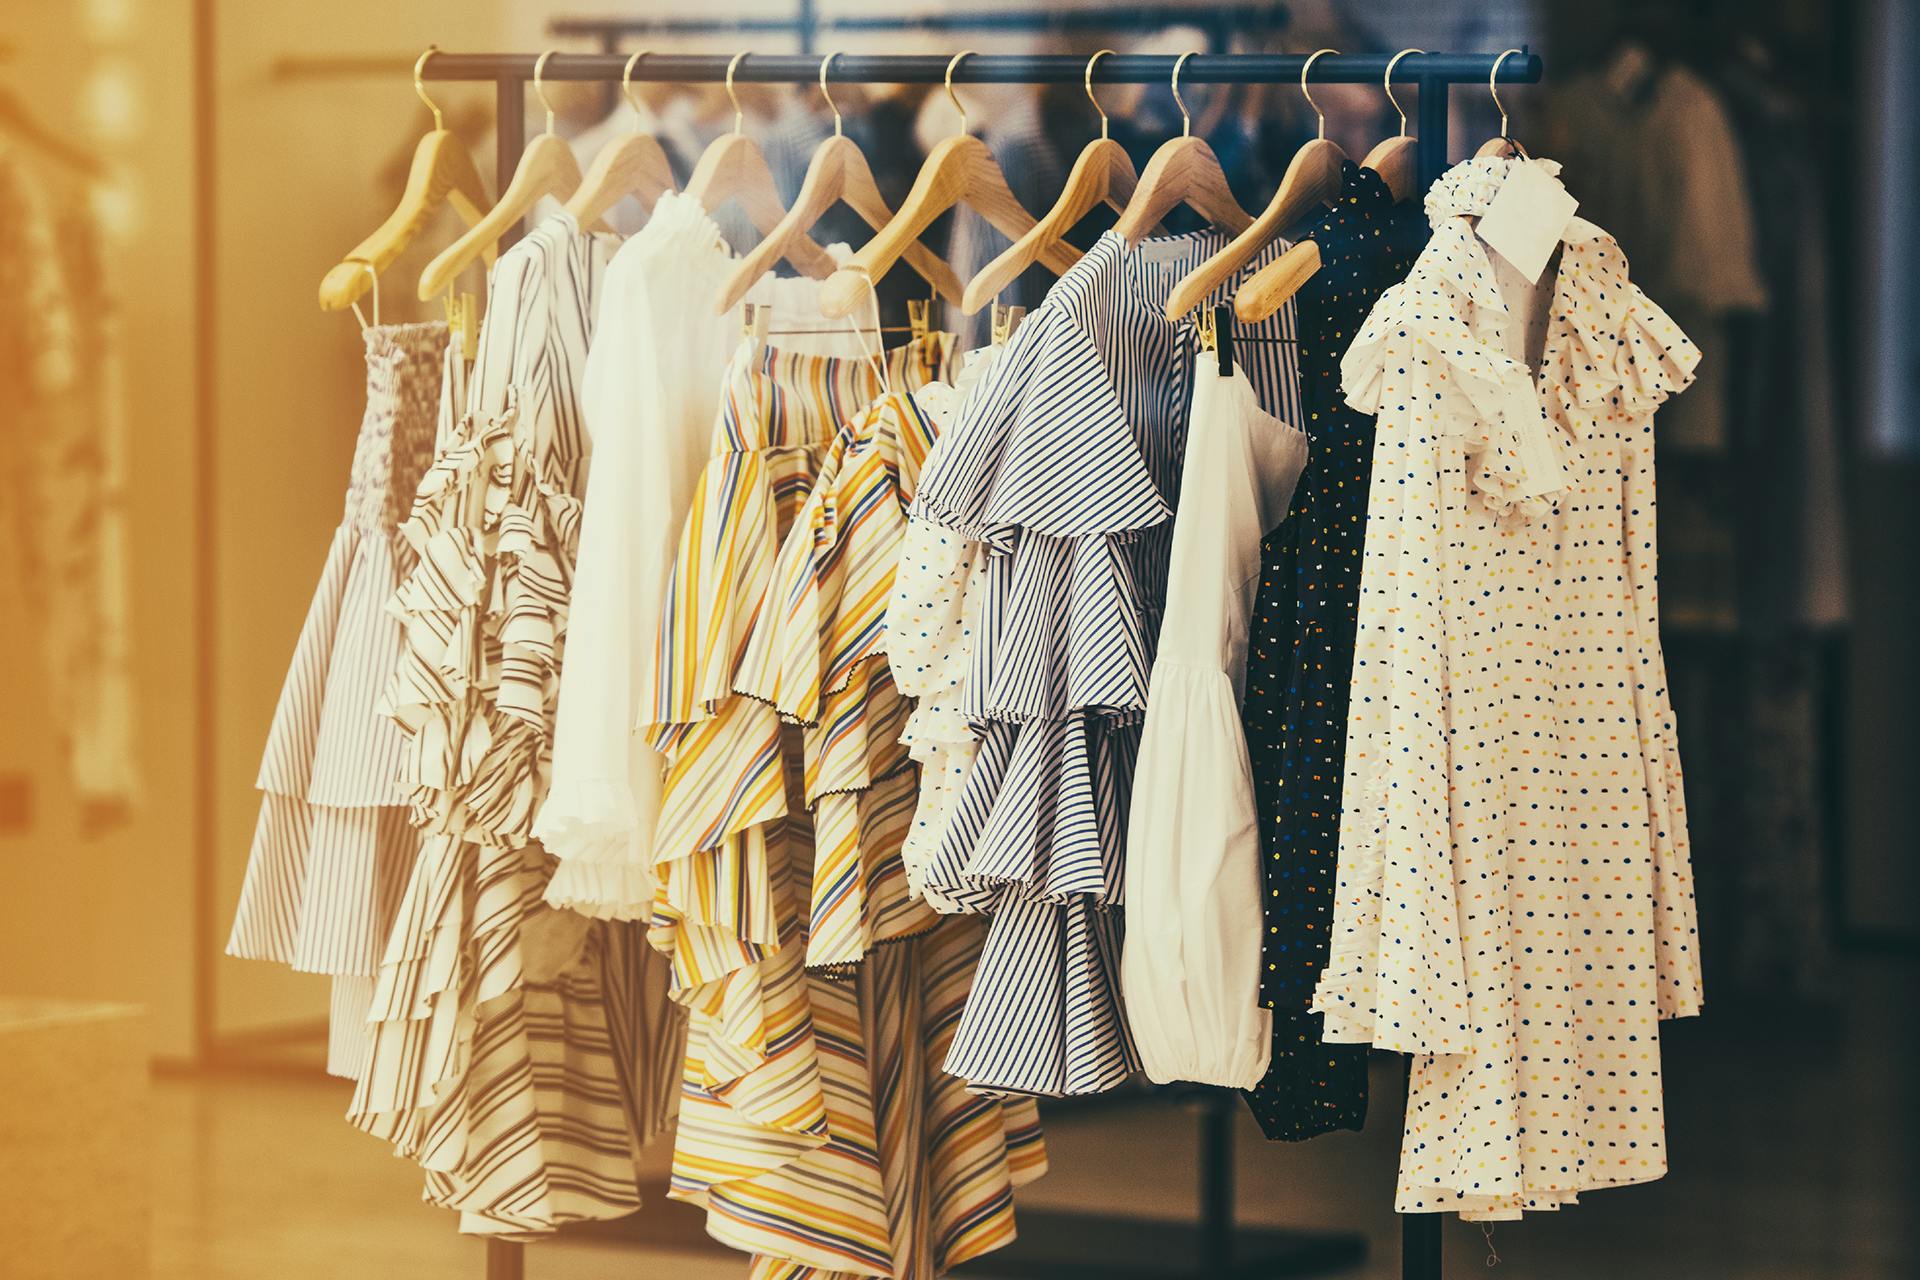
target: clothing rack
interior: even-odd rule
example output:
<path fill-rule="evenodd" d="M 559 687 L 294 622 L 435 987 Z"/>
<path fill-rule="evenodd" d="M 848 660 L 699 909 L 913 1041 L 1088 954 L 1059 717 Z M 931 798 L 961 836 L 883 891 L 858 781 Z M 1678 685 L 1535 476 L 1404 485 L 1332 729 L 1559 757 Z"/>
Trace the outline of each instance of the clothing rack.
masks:
<path fill-rule="evenodd" d="M 1149 6 L 1119 11 L 1097 8 L 1045 8 L 996 11 L 820 17 L 815 0 L 799 0 L 794 17 L 734 19 L 562 18 L 549 23 L 548 31 L 559 37 L 595 39 L 607 54 L 618 52 L 624 38 L 642 36 L 661 38 L 753 34 L 790 34 L 797 37 L 801 54 L 814 54 L 818 34 L 828 31 L 854 34 L 911 31 L 934 33 L 982 32 L 1055 35 L 1156 31 L 1183 25 L 1205 30 L 1212 52 L 1224 51 L 1232 34 L 1252 28 L 1270 32 L 1283 29 L 1291 16 L 1286 5 L 1277 3 L 1209 6 Z"/>
<path fill-rule="evenodd" d="M 1195 1090 L 1200 1102 L 1200 1224 L 1183 1235 L 1179 1227 L 1155 1228 L 1156 1238 L 1178 1236 L 1184 1271 L 1143 1270 L 1138 1219 L 1021 1213 L 1021 1241 L 1070 1231 L 1079 1244 L 1077 1264 L 1055 1259 L 1039 1267 L 1005 1250 L 971 1266 L 988 1274 L 1145 1280 L 1179 1273 L 1201 1280 L 1267 1280 L 1324 1273 L 1351 1265 L 1364 1254 L 1364 1240 L 1353 1236 L 1237 1232 L 1234 1221 L 1232 1138 L 1235 1102 L 1227 1090 Z M 1295 54 L 1203 54 L 1189 58 L 1180 71 L 1181 84 L 1299 84 L 1304 67 L 1309 83 L 1380 83 L 1385 76 L 1419 89 L 1415 128 L 1417 185 L 1424 192 L 1446 168 L 1449 152 L 1449 100 L 1453 85 L 1538 84 L 1544 73 L 1542 58 L 1523 48 L 1518 57 L 1486 54 L 1326 55 L 1313 60 Z M 948 56 L 848 54 L 834 60 L 831 79 L 842 82 L 934 84 L 1022 83 L 1079 85 L 1089 73 L 1085 57 L 1066 55 L 975 55 L 949 70 Z M 438 54 L 419 70 L 427 81 L 493 82 L 497 100 L 497 169 L 502 181 L 516 169 L 525 145 L 525 92 L 539 54 Z M 1402 1215 L 1402 1280 L 1441 1280 L 1443 1258 L 1440 1214 Z M 659 54 L 641 59 L 631 71 L 635 82 L 724 83 L 732 55 Z M 1095 83 L 1168 84 L 1176 57 L 1120 54 L 1102 58 L 1089 74 Z M 542 70 L 543 79 L 619 83 L 628 59 L 611 52 L 551 55 Z M 817 84 L 820 62 L 812 56 L 749 56 L 736 67 L 737 82 Z M 525 1255 L 521 1243 L 489 1239 L 486 1248 L 486 1280 L 525 1280 Z M 563 34 L 685 33 L 693 28 L 641 23 L 555 24 Z M 948 15 L 926 29 L 987 29 L 1008 24 L 969 15 Z M 936 19 L 829 19 L 836 30 L 864 20 L 889 31 Z M 1149 10 L 1164 25 L 1202 20 L 1204 10 Z M 1136 25 L 1131 15 L 1100 14 L 1084 20 L 1086 29 Z M 1273 1257 L 1252 1257 L 1249 1245 L 1280 1246 Z M 723 31 L 757 30 L 750 22 L 721 24 Z M 1052 20 L 1079 23 L 1079 14 L 1060 14 Z M 786 19 L 778 30 L 801 31 Z"/>

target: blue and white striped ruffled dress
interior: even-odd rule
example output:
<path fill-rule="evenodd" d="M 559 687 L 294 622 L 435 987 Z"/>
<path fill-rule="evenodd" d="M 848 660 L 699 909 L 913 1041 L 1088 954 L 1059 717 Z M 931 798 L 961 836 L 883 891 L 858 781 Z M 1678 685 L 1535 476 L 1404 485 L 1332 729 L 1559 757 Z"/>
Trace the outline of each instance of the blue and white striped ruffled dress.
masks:
<path fill-rule="evenodd" d="M 1225 244 L 1219 232 L 1147 240 L 1132 249 L 1109 232 L 1059 281 L 969 396 L 914 504 L 913 515 L 986 545 L 985 589 L 965 707 L 981 743 L 925 880 L 932 899 L 994 917 L 981 963 L 945 1069 L 977 1089 L 1053 1095 L 1091 1093 L 1114 1087 L 1140 1066 L 1121 1005 L 1118 975 L 1125 840 L 1132 778 L 1162 608 L 1195 356 L 1192 325 L 1164 319 L 1164 300 L 1179 279 Z M 1298 421 L 1298 360 L 1291 344 L 1243 344 L 1240 358 L 1264 410 Z M 1294 316 L 1290 305 L 1245 335 L 1291 339 Z M 1277 241 L 1242 270 L 1248 275 L 1288 247 Z"/>

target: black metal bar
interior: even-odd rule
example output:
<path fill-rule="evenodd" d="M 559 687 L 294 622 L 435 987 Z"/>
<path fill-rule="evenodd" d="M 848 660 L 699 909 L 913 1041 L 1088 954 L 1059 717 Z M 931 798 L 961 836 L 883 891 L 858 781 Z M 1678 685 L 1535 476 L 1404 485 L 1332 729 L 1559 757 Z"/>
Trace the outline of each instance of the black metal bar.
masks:
<path fill-rule="evenodd" d="M 1074 55 L 982 55 L 967 58 L 953 72 L 954 83 L 1082 83 L 1087 59 Z M 1306 58 L 1291 54 L 1200 55 L 1189 59 L 1181 71 L 1181 84 L 1297 83 Z M 940 84 L 947 76 L 948 55 L 847 55 L 836 60 L 832 76 L 842 82 Z M 422 75 L 432 81 L 530 80 L 537 54 L 440 54 L 427 62 Z M 1486 83 L 1497 54 L 1409 54 L 1394 69 L 1396 83 Z M 644 59 L 634 69 L 633 80 L 645 82 L 723 82 L 731 56 L 658 54 Z M 735 75 L 740 82 L 813 84 L 820 70 L 817 58 L 770 53 L 742 60 Z M 1099 83 L 1168 83 L 1176 58 L 1162 55 L 1115 55 L 1099 61 L 1092 77 Z M 547 80 L 618 81 L 627 60 L 619 54 L 554 54 L 542 73 Z M 1313 62 L 1310 82 L 1379 84 L 1390 60 L 1388 55 L 1326 56 Z M 1531 53 L 1507 59 L 1498 72 L 1502 83 L 1537 83 L 1544 70 L 1539 56 Z"/>
<path fill-rule="evenodd" d="M 1423 76 L 1416 80 L 1418 96 L 1416 111 L 1416 180 L 1418 189 L 1424 193 L 1444 173 L 1449 157 L 1449 101 L 1448 82 L 1438 77 Z M 1537 63 L 1539 59 L 1530 55 L 1525 61 Z M 1521 62 L 1522 58 L 1513 58 L 1507 65 Z M 1476 79 L 1485 81 L 1484 73 Z"/>
<path fill-rule="evenodd" d="M 524 81 L 512 73 L 501 73 L 496 76 L 496 149 L 495 197 L 503 191 L 517 168 L 525 146 Z M 519 239 L 521 226 L 517 223 L 499 240 L 499 248 L 503 250 Z"/>
<path fill-rule="evenodd" d="M 1443 1215 L 1439 1213 L 1410 1213 L 1402 1215 L 1403 1240 L 1402 1245 L 1402 1280 L 1442 1280 L 1442 1262 L 1443 1258 L 1441 1228 Z"/>
<path fill-rule="evenodd" d="M 485 1280 L 525 1280 L 525 1246 L 521 1243 L 496 1239 L 487 1239 L 485 1253 Z"/>
<path fill-rule="evenodd" d="M 1233 1095 L 1218 1089 L 1207 1096 L 1201 1108 L 1199 1158 L 1200 1226 L 1199 1250 L 1200 1276 L 1228 1276 L 1232 1270 L 1235 1248 L 1235 1200 L 1233 1154 Z"/>
<path fill-rule="evenodd" d="M 798 33 L 802 39 L 802 53 L 812 52 L 806 41 L 823 32 L 950 32 L 973 31 L 1054 33 L 1151 31 L 1177 26 L 1258 26 L 1270 30 L 1285 27 L 1290 14 L 1284 3 L 1218 9 L 1158 6 L 1124 9 L 1032 9 L 982 12 L 818 17 L 812 0 L 801 0 L 801 13 L 797 18 L 689 19 L 558 19 L 547 28 L 555 37 L 596 39 L 603 43 L 625 37 L 682 37 L 716 35 Z"/>

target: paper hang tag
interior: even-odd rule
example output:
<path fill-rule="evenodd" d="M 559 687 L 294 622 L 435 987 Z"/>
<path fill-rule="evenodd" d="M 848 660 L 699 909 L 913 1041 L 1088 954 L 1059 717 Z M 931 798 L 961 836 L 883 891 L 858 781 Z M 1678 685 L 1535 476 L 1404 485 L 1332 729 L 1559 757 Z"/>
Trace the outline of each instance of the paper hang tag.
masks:
<path fill-rule="evenodd" d="M 1560 242 L 1579 204 L 1558 180 L 1533 163 L 1522 161 L 1512 164 L 1509 174 L 1477 226 L 1478 238 L 1536 285 L 1555 248 Z"/>

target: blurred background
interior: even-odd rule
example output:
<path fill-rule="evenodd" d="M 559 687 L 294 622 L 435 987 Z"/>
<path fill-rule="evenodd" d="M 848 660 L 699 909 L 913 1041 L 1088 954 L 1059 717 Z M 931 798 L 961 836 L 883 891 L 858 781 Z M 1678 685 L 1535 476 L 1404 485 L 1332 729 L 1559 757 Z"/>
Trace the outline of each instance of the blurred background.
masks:
<path fill-rule="evenodd" d="M 319 277 L 391 209 L 428 116 L 408 78 L 419 51 L 952 52 L 1396 51 L 1541 52 L 1546 80 L 1503 93 L 1530 151 L 1560 160 L 1583 213 L 1617 234 L 1641 283 L 1705 349 L 1702 381 L 1659 419 L 1664 637 L 1681 722 L 1709 1010 L 1665 1035 L 1673 1174 L 1493 1233 L 1449 1223 L 1449 1265 L 1521 1277 L 1901 1277 L 1917 1275 L 1915 968 L 1920 954 L 1920 330 L 1920 17 L 1910 0 L 1546 4 L 1543 0 L 1325 0 L 1180 8 L 1066 34 L 999 0 L 717 0 L 700 17 L 772 24 L 732 36 L 647 30 L 684 10 L 592 0 L 249 0 L 73 0 L 0 11 L 0 429 L 5 431 L 0 599 L 0 858 L 0 1185 L 51 1223 L 61 1269 L 18 1257 L 19 1275 L 479 1276 L 479 1247 L 418 1201 L 415 1171 L 339 1123 L 346 1087 L 322 1077 L 327 982 L 221 955 L 256 818 L 259 750 L 338 510 L 364 394 L 358 326 L 314 305 Z M 1384 1061 L 1369 1132 L 1268 1147 L 1248 1121 L 1236 1157 L 1244 1222 L 1366 1237 L 1365 1275 L 1396 1275 L 1397 1068 Z M 1032 1201 L 1122 1207 L 1152 1220 L 1194 1213 L 1194 1118 L 1179 1107 L 1142 1099 L 1050 1118 L 1055 1167 Z M 1097 121 L 1078 86 L 964 88 L 969 114 L 1030 207 L 1045 208 Z M 1295 87 L 1193 88 L 1186 97 L 1247 207 L 1263 204 L 1313 121 Z M 630 1240 L 565 1238 L 534 1250 L 533 1275 L 739 1275 L 656 1197 Z M 843 86 L 835 97 L 893 201 L 953 119 L 939 89 Z M 742 86 L 746 117 L 789 197 L 831 118 L 810 86 Z M 683 175 L 732 114 L 718 86 L 647 86 L 647 120 Z M 1141 162 L 1180 122 L 1164 88 L 1115 85 L 1100 92 L 1117 136 Z M 1317 89 L 1331 136 L 1359 156 L 1398 123 L 1377 85 Z M 629 118 L 607 86 L 561 85 L 555 106 L 584 163 Z M 491 85 L 430 86 L 493 186 Z M 451 216 L 385 282 L 383 320 L 437 315 L 410 295 L 419 266 L 454 234 Z M 1468 155 L 1498 124 L 1486 93 L 1460 88 L 1451 103 L 1453 157 Z M 833 19 L 899 15 L 1001 17 L 966 32 L 834 30 Z M 1003 244 L 975 221 L 939 229 L 963 278 Z"/>

